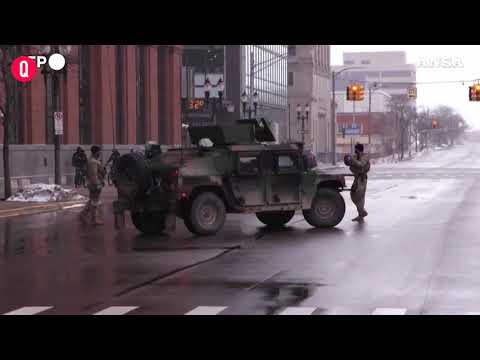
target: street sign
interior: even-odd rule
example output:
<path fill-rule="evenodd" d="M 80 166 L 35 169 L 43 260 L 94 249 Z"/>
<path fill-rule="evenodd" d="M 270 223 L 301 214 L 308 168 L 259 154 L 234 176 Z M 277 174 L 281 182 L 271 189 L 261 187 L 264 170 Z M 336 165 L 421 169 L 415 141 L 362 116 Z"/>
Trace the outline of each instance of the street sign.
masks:
<path fill-rule="evenodd" d="M 55 135 L 63 135 L 63 113 L 61 112 L 54 112 L 54 125 Z"/>
<path fill-rule="evenodd" d="M 360 135 L 361 132 L 359 128 L 345 128 L 345 135 Z"/>
<path fill-rule="evenodd" d="M 361 133 L 361 129 L 359 124 L 351 124 L 345 127 L 344 128 L 344 134 L 347 135 L 360 135 Z"/>

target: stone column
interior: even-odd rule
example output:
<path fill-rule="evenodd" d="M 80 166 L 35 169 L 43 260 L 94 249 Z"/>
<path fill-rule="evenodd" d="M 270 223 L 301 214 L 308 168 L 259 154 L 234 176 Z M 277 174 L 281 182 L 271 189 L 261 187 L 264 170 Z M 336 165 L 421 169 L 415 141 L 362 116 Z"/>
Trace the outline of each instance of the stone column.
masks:
<path fill-rule="evenodd" d="M 145 95 L 146 117 L 146 137 L 147 141 L 159 141 L 159 98 L 158 93 L 159 89 L 158 80 L 159 80 L 158 73 L 158 46 L 150 46 L 146 47 L 145 60 L 145 89 L 146 97 Z"/>
<path fill-rule="evenodd" d="M 45 105 L 45 88 L 44 75 L 38 74 L 31 83 L 27 85 L 25 100 L 25 115 L 26 119 L 25 138 L 25 144 L 46 144 L 46 121 L 50 120 L 53 121 L 53 119 L 45 119 L 46 112 Z"/>
<path fill-rule="evenodd" d="M 181 144 L 181 77 L 182 55 L 182 48 L 178 45 L 165 45 L 159 47 L 159 87 L 160 109 L 159 141 L 163 144 Z"/>
<path fill-rule="evenodd" d="M 66 144 L 77 144 L 80 142 L 79 129 L 79 66 L 78 62 L 79 48 L 78 46 L 74 46 L 67 62 L 67 66 L 66 74 L 61 75 L 61 84 L 62 110 L 64 113 L 64 129 L 63 142 Z"/>
<path fill-rule="evenodd" d="M 125 120 L 125 140 L 127 144 L 136 144 L 136 120 L 137 122 L 136 113 L 136 55 L 136 45 L 130 45 L 125 47 L 125 63 L 124 76 L 124 91 L 123 96 L 124 100 Z"/>
<path fill-rule="evenodd" d="M 92 138 L 94 143 L 99 144 L 113 144 L 116 119 L 115 98 L 115 46 L 109 45 L 92 46 L 91 57 L 91 79 L 92 125 Z"/>

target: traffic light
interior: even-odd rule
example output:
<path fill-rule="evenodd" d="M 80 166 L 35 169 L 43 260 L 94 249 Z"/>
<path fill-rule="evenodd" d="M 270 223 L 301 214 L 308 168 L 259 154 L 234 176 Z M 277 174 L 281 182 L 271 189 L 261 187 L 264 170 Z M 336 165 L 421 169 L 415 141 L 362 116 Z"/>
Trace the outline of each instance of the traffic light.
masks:
<path fill-rule="evenodd" d="M 364 87 L 361 85 L 356 85 L 358 86 L 358 90 L 356 94 L 357 95 L 356 98 L 357 101 L 363 101 L 364 99 Z"/>
<path fill-rule="evenodd" d="M 480 84 L 475 84 L 477 85 L 470 86 L 469 89 L 469 100 L 472 101 L 480 101 Z"/>
<path fill-rule="evenodd" d="M 347 85 L 347 100 L 350 101 L 362 101 L 364 98 L 364 88 L 362 85 L 358 84 Z"/>
<path fill-rule="evenodd" d="M 352 86 L 350 85 L 348 85 L 346 90 L 347 96 L 347 101 L 354 101 L 353 93 L 352 90 Z"/>
<path fill-rule="evenodd" d="M 437 129 L 438 127 L 438 122 L 436 120 L 432 120 L 432 129 Z"/>

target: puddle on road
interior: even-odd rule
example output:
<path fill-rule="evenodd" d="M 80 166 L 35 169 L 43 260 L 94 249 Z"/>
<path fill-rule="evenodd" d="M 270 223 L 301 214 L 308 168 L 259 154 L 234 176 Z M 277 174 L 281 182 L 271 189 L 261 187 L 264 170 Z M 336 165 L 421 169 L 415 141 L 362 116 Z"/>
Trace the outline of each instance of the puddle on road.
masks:
<path fill-rule="evenodd" d="M 261 291 L 263 295 L 264 304 L 256 307 L 256 314 L 272 315 L 276 315 L 287 307 L 299 305 L 314 294 L 319 286 L 325 286 L 322 284 L 306 284 L 271 283 L 263 284 L 255 288 L 256 291 Z"/>

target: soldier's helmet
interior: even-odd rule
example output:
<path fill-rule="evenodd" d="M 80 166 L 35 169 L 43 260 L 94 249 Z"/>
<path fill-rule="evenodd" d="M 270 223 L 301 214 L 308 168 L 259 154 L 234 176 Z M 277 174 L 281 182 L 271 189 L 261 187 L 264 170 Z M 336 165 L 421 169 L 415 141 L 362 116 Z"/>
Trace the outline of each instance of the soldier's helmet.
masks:
<path fill-rule="evenodd" d="M 92 154 L 96 154 L 100 152 L 101 151 L 101 147 L 97 145 L 92 145 L 90 151 L 91 149 L 91 152 Z"/>
<path fill-rule="evenodd" d="M 357 143 L 355 146 L 355 151 L 362 152 L 363 154 L 364 150 L 364 145 L 360 143 Z"/>

